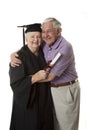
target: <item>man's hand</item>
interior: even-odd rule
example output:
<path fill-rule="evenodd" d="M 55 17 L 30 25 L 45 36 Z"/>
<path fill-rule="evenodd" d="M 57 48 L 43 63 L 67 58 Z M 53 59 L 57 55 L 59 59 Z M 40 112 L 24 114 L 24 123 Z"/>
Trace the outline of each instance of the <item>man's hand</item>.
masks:
<path fill-rule="evenodd" d="M 17 53 L 18 52 L 15 52 L 11 54 L 11 59 L 10 57 L 11 61 L 11 66 L 14 67 L 19 66 L 21 64 L 21 60 L 17 57 L 19 57 Z"/>

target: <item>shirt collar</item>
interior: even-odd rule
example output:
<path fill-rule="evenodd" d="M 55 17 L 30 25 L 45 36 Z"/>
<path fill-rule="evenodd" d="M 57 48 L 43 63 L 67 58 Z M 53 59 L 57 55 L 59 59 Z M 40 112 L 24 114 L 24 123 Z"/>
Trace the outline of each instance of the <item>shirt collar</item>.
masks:
<path fill-rule="evenodd" d="M 58 40 L 57 38 L 56 42 L 53 42 L 55 43 L 51 46 L 48 46 L 48 48 L 49 50 L 58 48 L 58 47 L 60 44 L 63 38 L 61 35 L 59 38 L 58 36 Z"/>
<path fill-rule="evenodd" d="M 58 37 L 57 41 L 53 44 L 52 48 L 54 49 L 58 48 L 63 38 L 62 37 L 61 35 L 60 37 Z"/>

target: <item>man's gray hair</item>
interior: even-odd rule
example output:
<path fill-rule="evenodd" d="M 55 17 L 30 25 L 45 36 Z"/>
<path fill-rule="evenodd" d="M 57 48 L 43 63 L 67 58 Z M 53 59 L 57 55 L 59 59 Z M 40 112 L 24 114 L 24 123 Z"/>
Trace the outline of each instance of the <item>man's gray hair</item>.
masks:
<path fill-rule="evenodd" d="M 53 23 L 53 27 L 58 30 L 60 27 L 61 29 L 61 24 L 56 18 L 50 17 L 48 18 L 47 18 L 42 22 L 42 26 L 44 23 L 51 22 Z"/>

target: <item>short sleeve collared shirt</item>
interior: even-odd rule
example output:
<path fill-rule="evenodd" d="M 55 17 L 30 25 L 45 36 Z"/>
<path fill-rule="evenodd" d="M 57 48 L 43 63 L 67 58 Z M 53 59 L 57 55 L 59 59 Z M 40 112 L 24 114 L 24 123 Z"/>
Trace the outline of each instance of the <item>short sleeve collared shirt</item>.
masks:
<path fill-rule="evenodd" d="M 56 77 L 52 82 L 57 84 L 60 83 L 68 82 L 76 79 L 77 77 L 77 73 L 75 67 L 75 60 L 73 52 L 72 45 L 61 36 L 62 37 L 59 37 L 55 43 L 51 46 L 49 46 L 46 44 L 44 45 L 43 50 L 46 61 L 47 62 L 54 59 L 54 58 L 59 51 L 61 54 L 61 56 L 52 68 L 51 71 L 53 73 L 57 76 Z"/>

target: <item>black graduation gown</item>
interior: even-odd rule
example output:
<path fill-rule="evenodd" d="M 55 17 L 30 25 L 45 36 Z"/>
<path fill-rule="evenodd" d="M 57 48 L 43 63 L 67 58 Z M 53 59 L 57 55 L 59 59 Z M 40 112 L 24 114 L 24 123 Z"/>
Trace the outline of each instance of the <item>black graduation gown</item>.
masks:
<path fill-rule="evenodd" d="M 13 106 L 11 119 L 10 130 L 53 130 L 53 104 L 52 100 L 50 87 L 50 83 L 36 83 L 32 85 L 31 82 L 31 76 L 28 76 L 35 73 L 39 70 L 43 69 L 46 63 L 45 64 L 44 56 L 41 49 L 40 51 L 39 49 L 39 54 L 40 55 L 36 56 L 28 49 L 27 45 L 23 47 L 22 48 L 18 53 L 22 63 L 19 67 L 16 67 L 14 68 L 10 66 L 9 72 L 10 78 L 10 85 L 12 89 L 13 93 Z"/>

